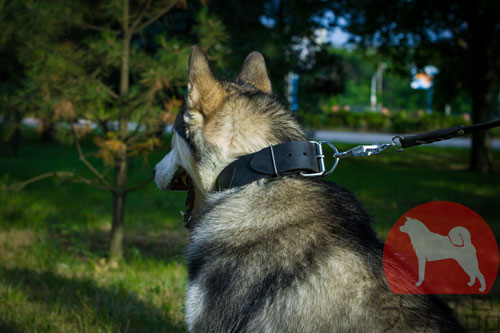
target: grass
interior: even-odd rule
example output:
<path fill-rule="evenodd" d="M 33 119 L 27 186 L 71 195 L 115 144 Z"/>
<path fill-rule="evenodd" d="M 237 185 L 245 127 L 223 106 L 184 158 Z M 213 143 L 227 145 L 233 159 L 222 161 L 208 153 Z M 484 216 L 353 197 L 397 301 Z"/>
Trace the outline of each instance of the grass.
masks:
<path fill-rule="evenodd" d="M 186 235 L 182 225 L 179 210 L 183 209 L 185 194 L 177 192 L 161 193 L 151 184 L 127 196 L 125 258 L 119 265 L 106 260 L 107 236 L 110 229 L 111 211 L 111 195 L 86 185 L 51 179 L 34 183 L 21 192 L 0 192 L 0 332 L 117 332 L 121 331 L 168 332 L 183 332 L 183 303 L 186 280 L 186 269 L 183 255 Z M 373 218 L 377 231 L 383 239 L 394 222 L 408 210 L 421 203 L 434 200 L 446 200 L 458 202 L 475 210 L 489 223 L 498 239 L 500 234 L 500 153 L 495 153 L 495 174 L 481 175 L 466 171 L 468 156 L 467 150 L 423 147 L 409 149 L 403 153 L 389 152 L 377 156 L 342 160 L 338 168 L 328 179 L 344 185 L 357 195 Z M 73 147 L 41 143 L 35 134 L 27 133 L 18 157 L 9 156 L 6 144 L 0 143 L 0 179 L 2 183 L 11 184 L 48 171 L 67 170 L 91 176 L 78 159 Z M 149 157 L 149 162 L 137 161 L 131 166 L 131 182 L 136 183 L 149 176 L 152 168 L 167 150 L 167 146 Z M 497 300 L 500 294 L 497 282 L 491 295 Z M 88 151 L 93 147 L 88 143 L 83 147 Z M 350 146 L 338 145 L 343 150 Z M 93 160 L 101 169 L 99 161 Z"/>
<path fill-rule="evenodd" d="M 125 259 L 119 266 L 106 260 L 107 240 L 111 218 L 111 194 L 88 186 L 55 179 L 34 183 L 21 192 L 0 192 L 0 331 L 25 332 L 117 332 L 122 331 L 183 332 L 183 303 L 186 280 L 186 270 L 183 256 L 186 234 L 182 226 L 179 211 L 184 206 L 185 194 L 176 192 L 160 193 L 152 183 L 127 197 L 125 251 Z M 8 147 L 3 143 L 1 147 L 0 176 L 4 183 L 11 184 L 50 170 L 67 170 L 91 176 L 79 160 L 73 147 L 41 143 L 32 132 L 24 140 L 19 157 L 7 155 Z M 136 161 L 131 167 L 131 184 L 138 183 L 151 174 L 152 167 L 166 151 L 160 151 L 150 157 L 150 162 Z M 83 148 L 90 151 L 92 145 L 88 144 Z M 93 160 L 98 166 L 100 161 Z"/>

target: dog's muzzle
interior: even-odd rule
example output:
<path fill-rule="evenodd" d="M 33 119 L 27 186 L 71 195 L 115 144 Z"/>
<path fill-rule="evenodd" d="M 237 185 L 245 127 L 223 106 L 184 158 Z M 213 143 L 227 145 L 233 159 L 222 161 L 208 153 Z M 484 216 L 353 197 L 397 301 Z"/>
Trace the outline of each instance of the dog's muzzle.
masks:
<path fill-rule="evenodd" d="M 192 216 L 192 211 L 194 206 L 195 196 L 194 186 L 192 181 L 185 169 L 181 167 L 177 164 L 177 157 L 175 151 L 172 151 L 164 157 L 154 168 L 153 173 L 155 176 L 155 182 L 159 189 L 163 191 L 173 190 L 176 191 L 188 191 L 188 192 L 185 204 L 186 210 L 180 212 L 183 215 L 185 227 L 189 229 Z"/>

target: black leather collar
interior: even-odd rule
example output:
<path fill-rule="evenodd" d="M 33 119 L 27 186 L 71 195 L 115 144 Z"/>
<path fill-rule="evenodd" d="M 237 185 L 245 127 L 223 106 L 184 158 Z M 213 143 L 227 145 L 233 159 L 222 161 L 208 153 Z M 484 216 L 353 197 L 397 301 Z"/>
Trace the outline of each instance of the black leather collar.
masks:
<path fill-rule="evenodd" d="M 251 154 L 242 156 L 222 170 L 216 180 L 216 190 L 222 190 L 242 186 L 254 181 L 264 178 L 273 178 L 285 175 L 302 173 L 307 174 L 314 174 L 324 172 L 323 157 L 321 147 L 318 151 L 318 143 L 307 141 L 294 141 L 271 146 Z"/>

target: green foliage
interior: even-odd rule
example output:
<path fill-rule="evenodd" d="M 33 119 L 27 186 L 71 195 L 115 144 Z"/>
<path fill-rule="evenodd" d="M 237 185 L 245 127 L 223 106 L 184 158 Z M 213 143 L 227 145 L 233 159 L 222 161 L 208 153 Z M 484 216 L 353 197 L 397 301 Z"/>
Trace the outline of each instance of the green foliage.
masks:
<path fill-rule="evenodd" d="M 285 84 L 285 75 L 291 70 L 302 70 L 312 77 L 317 73 L 319 79 L 327 78 L 331 72 L 336 72 L 339 68 L 332 62 L 329 68 L 320 60 L 322 46 L 316 43 L 315 34 L 318 28 L 324 28 L 326 24 L 322 18 L 330 5 L 328 1 L 319 0 L 299 1 L 272 1 L 266 0 L 244 1 L 219 1 L 208 1 L 208 10 L 218 16 L 222 21 L 231 37 L 228 42 L 231 52 L 231 59 L 223 73 L 230 78 L 236 77 L 246 56 L 253 51 L 259 51 L 264 55 L 269 71 L 274 92 L 283 95 Z M 299 57 L 302 49 L 297 45 L 304 42 L 310 52 L 307 59 Z M 317 62 L 321 62 L 318 66 L 314 66 Z M 314 98 L 310 98 L 313 105 Z"/>
<path fill-rule="evenodd" d="M 54 179 L 33 184 L 27 191 L 12 193 L 0 192 L 0 260 L 0 331 L 4 331 L 85 332 L 121 332 L 125 331 L 184 332 L 185 328 L 182 322 L 186 269 L 183 258 L 186 238 L 179 211 L 184 206 L 185 194 L 177 192 L 161 193 L 152 185 L 130 195 L 126 213 L 128 218 L 124 259 L 119 266 L 106 260 L 108 235 L 111 221 L 109 210 L 109 194 L 81 184 L 65 183 Z M 90 173 L 76 158 L 74 148 L 38 142 L 34 133 L 28 132 L 19 158 L 6 155 L 6 144 L 0 143 L 0 177 L 2 183 L 11 184 L 53 169 L 54 165 L 86 176 Z M 152 166 L 163 157 L 166 151 L 155 151 L 149 164 L 138 159 L 132 164 L 131 181 L 137 183 L 150 175 Z M 103 167 L 98 160 L 90 159 L 99 168 Z M 84 150 L 93 144 L 83 141 Z"/>
<path fill-rule="evenodd" d="M 375 113 L 365 113 L 364 115 L 364 119 L 366 122 L 366 126 L 368 130 L 377 130 L 375 131 L 381 130 L 388 127 L 389 121 L 389 117 L 383 114 Z"/>
<path fill-rule="evenodd" d="M 455 109 L 462 109 L 463 105 L 456 106 L 457 101 L 469 103 L 473 119 L 477 122 L 489 121 L 498 110 L 496 98 L 500 81 L 500 63 L 497 58 L 500 51 L 500 33 L 497 14 L 500 10 L 500 2 L 496 0 L 488 0 L 472 2 L 459 2 L 451 0 L 433 1 L 386 1 L 382 7 L 378 1 L 370 0 L 342 0 L 332 2 L 332 9 L 336 15 L 346 18 L 346 23 L 343 28 L 352 35 L 351 42 L 358 47 L 366 50 L 375 49 L 380 56 L 389 59 L 393 68 L 401 73 L 408 72 L 409 67 L 414 66 L 420 69 L 427 65 L 433 65 L 440 69 L 434 80 L 435 97 L 434 102 L 438 109 L 443 109 L 446 104 L 455 104 Z M 488 142 L 479 136 L 475 136 L 471 157 L 471 168 L 485 172 L 490 168 L 491 163 L 488 159 Z"/>
<path fill-rule="evenodd" d="M 335 105 L 341 106 L 348 105 L 352 108 L 367 108 L 370 104 L 371 84 L 371 80 L 381 59 L 378 55 L 371 52 L 364 52 L 359 49 L 336 49 L 330 50 L 339 56 L 346 75 L 346 85 L 345 92 L 336 96 L 330 97 L 328 103 L 328 107 Z M 391 110 L 417 110 L 426 108 L 426 91 L 411 89 L 410 85 L 411 77 L 409 69 L 402 77 L 400 73 L 394 71 L 390 65 L 384 72 L 383 79 L 383 88 L 382 95 L 378 94 L 377 101 Z"/>
<path fill-rule="evenodd" d="M 169 100 L 179 101 L 184 91 L 191 41 L 183 36 L 169 36 L 155 29 L 153 33 L 139 35 L 150 19 L 154 21 L 165 9 L 172 8 L 173 1 L 134 2 L 130 4 L 129 30 L 136 29 L 129 49 L 130 58 L 126 65 L 130 74 L 126 97 L 119 89 L 122 79 L 121 70 L 124 52 L 123 36 L 117 28 L 123 25 L 123 0 L 108 1 L 98 5 L 79 1 L 64 3 L 43 0 L 35 2 L 16 1 L 3 4 L 0 18 L 9 28 L 2 32 L 2 41 L 19 41 L 19 46 L 10 51 L 21 65 L 23 77 L 14 95 L 11 89 L 5 91 L 6 101 L 14 109 L 24 115 L 30 114 L 44 119 L 45 123 L 64 122 L 70 124 L 77 119 L 85 119 L 96 123 L 104 135 L 112 128 L 111 121 L 121 121 L 124 114 L 144 130 L 134 132 L 134 144 L 127 146 L 129 150 L 139 146 L 137 141 L 147 144 L 150 136 L 155 134 L 165 121 L 173 121 L 177 108 L 172 108 Z M 198 14 L 196 23 L 193 28 L 194 36 L 218 66 L 223 66 L 227 48 L 228 35 L 221 21 L 204 7 Z M 71 143 L 72 127 L 58 124 L 56 138 Z M 105 151 L 100 147 L 101 156 L 109 156 L 113 151 Z"/>
<path fill-rule="evenodd" d="M 114 202 L 124 202 L 126 193 L 136 190 L 139 186 L 129 186 L 127 164 L 132 165 L 134 160 L 149 155 L 162 144 L 161 136 L 166 122 L 172 122 L 183 97 L 191 41 L 183 36 L 170 36 L 157 28 L 168 23 L 160 19 L 176 6 L 182 10 L 187 8 L 187 2 L 174 0 L 142 1 L 115 0 L 97 3 L 84 1 L 59 2 L 40 0 L 35 2 L 18 0 L 7 6 L 2 2 L 0 20 L 8 22 L 8 28 L 0 41 L 0 46 L 4 49 L 7 41 L 15 41 L 18 45 L 9 52 L 9 60 L 17 64 L 23 75 L 18 77 L 17 87 L 0 86 L 0 99 L 6 100 L 9 111 L 6 118 L 10 128 L 5 133 L 18 133 L 20 119 L 27 114 L 40 118 L 42 138 L 51 138 L 55 129 L 56 138 L 66 143 L 75 143 L 79 158 L 92 173 L 91 179 L 67 171 L 75 179 L 112 192 Z M 228 39 L 224 26 L 218 18 L 204 10 L 200 12 L 197 23 L 194 27 L 195 36 L 210 54 L 218 54 L 215 60 L 218 65 L 223 65 L 225 43 Z M 109 255 L 118 260 L 122 254 L 122 239 L 119 230 L 124 224 L 124 205 L 113 205 L 113 224 Z M 91 133 L 96 146 L 91 153 L 81 148 L 80 141 Z M 88 155 L 101 159 L 105 168 L 96 168 Z M 152 178 L 149 174 L 141 184 L 145 184 Z M 97 125 L 99 129 L 93 133 L 91 125 Z M 18 148 L 13 140 L 13 152 Z M 19 25 L 19 31 L 10 29 Z M 114 174 L 107 172 L 114 169 Z"/>
<path fill-rule="evenodd" d="M 196 18 L 196 24 L 194 27 L 194 32 L 198 35 L 199 45 L 205 52 L 210 61 L 214 61 L 219 68 L 222 69 L 227 65 L 227 58 L 231 51 L 227 45 L 229 41 L 229 36 L 224 25 L 220 19 L 213 14 L 209 14 L 207 7 L 203 7 L 199 12 Z"/>
<path fill-rule="evenodd" d="M 406 133 L 410 132 L 416 128 L 418 123 L 416 119 L 410 118 L 408 117 L 407 113 L 403 112 L 399 112 L 392 117 L 391 126 L 390 128 L 392 132 L 399 133 Z"/>
<path fill-rule="evenodd" d="M 463 113 L 471 113 L 471 102 L 467 95 L 461 95 L 452 101 L 451 106 L 453 117 L 447 117 L 442 114 L 442 110 L 436 110 L 431 116 L 423 114 L 426 107 L 427 91 L 411 89 L 409 71 L 404 78 L 390 66 L 384 73 L 383 80 L 383 91 L 381 95 L 377 93 L 377 100 L 391 115 L 390 117 L 381 113 L 368 112 L 370 109 L 371 79 L 380 61 L 380 56 L 372 52 L 364 52 L 358 49 L 331 49 L 330 51 L 338 56 L 344 72 L 346 84 L 344 92 L 325 99 L 318 99 L 318 94 L 310 91 L 311 97 L 315 97 L 320 107 L 316 108 L 309 105 L 299 98 L 300 109 L 299 113 L 306 125 L 312 128 L 347 128 L 351 129 L 392 131 L 400 133 L 423 131 L 465 123 L 462 116 Z"/>
<path fill-rule="evenodd" d="M 430 131 L 461 125 L 466 125 L 470 124 L 470 120 L 461 116 L 446 116 L 440 113 L 427 114 L 422 111 L 418 112 L 400 111 L 389 114 L 385 114 L 377 112 L 355 112 L 344 110 L 321 114 L 305 113 L 300 113 L 306 125 L 312 128 L 322 128 L 345 129 L 382 132 L 403 133 L 414 133 Z"/>

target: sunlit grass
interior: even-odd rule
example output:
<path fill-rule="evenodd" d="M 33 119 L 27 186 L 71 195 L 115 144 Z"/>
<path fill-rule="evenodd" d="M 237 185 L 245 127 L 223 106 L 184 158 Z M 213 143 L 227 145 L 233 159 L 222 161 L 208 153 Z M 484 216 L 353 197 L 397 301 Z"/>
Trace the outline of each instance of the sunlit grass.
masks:
<path fill-rule="evenodd" d="M 34 183 L 21 192 L 0 192 L 0 331 L 13 332 L 138 332 L 184 332 L 183 304 L 186 281 L 184 254 L 186 239 L 179 212 L 184 207 L 185 193 L 158 191 L 152 183 L 127 197 L 125 259 L 118 264 L 106 260 L 108 236 L 111 225 L 111 194 L 87 186 L 54 179 Z M 500 154 L 495 153 L 495 174 L 481 175 L 467 171 L 467 150 L 432 148 L 411 148 L 401 153 L 389 152 L 376 156 L 342 160 L 337 170 L 328 179 L 344 185 L 356 194 L 373 217 L 376 230 L 383 239 L 395 221 L 408 210 L 419 204 L 434 200 L 446 200 L 458 202 L 476 211 L 487 221 L 498 237 L 500 233 Z M 48 171 L 69 170 L 91 176 L 78 159 L 73 147 L 40 143 L 34 134 L 27 134 L 18 157 L 8 156 L 6 143 L 0 143 L 0 179 L 3 184 L 12 184 Z M 149 157 L 149 163 L 137 160 L 130 171 L 132 184 L 138 183 L 149 176 L 154 165 L 167 150 L 167 141 L 164 149 Z M 493 298 L 500 294 L 497 282 L 493 291 Z M 93 147 L 89 144 L 83 147 L 88 151 Z M 92 160 L 101 169 L 99 161 Z M 343 150 L 350 146 L 340 145 Z"/>
<path fill-rule="evenodd" d="M 0 251 L 0 331 L 51 332 L 67 332 L 71 331 L 94 332 L 148 331 L 163 332 L 183 332 L 183 302 L 186 279 L 186 269 L 180 253 L 184 243 L 178 235 L 166 235 L 162 243 L 177 242 L 178 247 L 174 253 L 167 253 L 168 249 L 157 253 L 145 246 L 140 248 L 140 241 L 134 246 L 129 246 L 125 260 L 118 265 L 98 255 L 99 249 L 91 246 L 77 235 L 55 234 L 48 232 L 13 229 L 2 231 Z"/>

